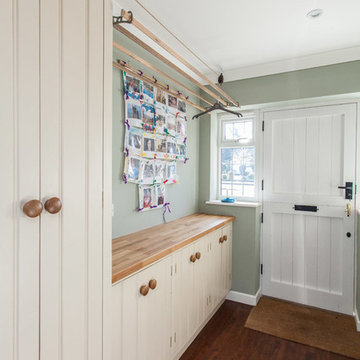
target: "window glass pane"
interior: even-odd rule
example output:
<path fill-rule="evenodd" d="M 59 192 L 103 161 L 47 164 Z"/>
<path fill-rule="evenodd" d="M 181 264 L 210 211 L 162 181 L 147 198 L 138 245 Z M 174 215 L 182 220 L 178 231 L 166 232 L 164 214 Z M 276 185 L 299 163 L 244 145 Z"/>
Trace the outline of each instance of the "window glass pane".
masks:
<path fill-rule="evenodd" d="M 246 197 L 255 197 L 255 147 L 230 148 L 221 148 L 221 166 L 220 195 L 223 196 Z"/>
<path fill-rule="evenodd" d="M 233 140 L 233 123 L 224 123 L 224 140 Z"/>
<path fill-rule="evenodd" d="M 248 119 L 246 120 L 237 121 L 229 122 L 224 122 L 224 140 L 231 141 L 244 141 L 251 140 L 253 137 L 253 121 L 252 119 Z"/>

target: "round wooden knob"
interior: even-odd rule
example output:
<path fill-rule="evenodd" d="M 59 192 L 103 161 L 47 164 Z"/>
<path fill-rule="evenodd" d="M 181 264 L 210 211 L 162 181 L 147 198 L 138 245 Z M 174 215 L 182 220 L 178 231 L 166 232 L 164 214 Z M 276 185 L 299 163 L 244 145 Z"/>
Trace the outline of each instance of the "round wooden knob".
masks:
<path fill-rule="evenodd" d="M 194 263 L 196 260 L 196 256 L 195 255 L 191 255 L 190 257 L 190 261 Z"/>
<path fill-rule="evenodd" d="M 144 296 L 146 296 L 147 295 L 149 291 L 149 287 L 146 285 L 142 285 L 140 288 L 140 294 Z"/>
<path fill-rule="evenodd" d="M 224 235 L 223 237 L 224 241 L 227 241 L 227 235 Z"/>
<path fill-rule="evenodd" d="M 60 199 L 56 197 L 52 197 L 45 202 L 45 207 L 46 211 L 52 214 L 56 214 L 57 213 L 61 210 L 62 206 L 62 203 Z"/>
<path fill-rule="evenodd" d="M 149 282 L 149 288 L 153 290 L 155 289 L 157 285 L 157 281 L 155 279 L 151 279 Z"/>
<path fill-rule="evenodd" d="M 219 243 L 223 243 L 224 241 L 223 237 L 220 237 L 219 239 Z"/>
<path fill-rule="evenodd" d="M 41 213 L 43 209 L 43 204 L 38 200 L 32 200 L 27 202 L 26 202 L 23 207 L 23 212 L 29 217 L 33 218 L 38 217 Z"/>
<path fill-rule="evenodd" d="M 195 259 L 200 259 L 201 255 L 201 253 L 200 252 L 196 252 L 195 257 L 197 258 Z"/>

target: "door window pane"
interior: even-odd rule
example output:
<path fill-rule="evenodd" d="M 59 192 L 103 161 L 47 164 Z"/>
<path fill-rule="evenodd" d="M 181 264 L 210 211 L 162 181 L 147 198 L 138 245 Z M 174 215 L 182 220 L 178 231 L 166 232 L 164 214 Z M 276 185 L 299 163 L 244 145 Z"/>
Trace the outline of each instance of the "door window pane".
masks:
<path fill-rule="evenodd" d="M 255 146 L 250 147 L 230 148 L 221 148 L 221 168 L 220 191 L 220 196 L 249 197 L 255 197 Z"/>

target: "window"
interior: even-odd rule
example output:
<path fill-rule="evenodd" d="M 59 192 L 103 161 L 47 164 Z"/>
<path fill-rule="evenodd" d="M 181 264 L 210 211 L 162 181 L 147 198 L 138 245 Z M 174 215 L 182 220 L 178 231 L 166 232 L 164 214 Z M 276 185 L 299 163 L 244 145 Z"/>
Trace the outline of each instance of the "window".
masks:
<path fill-rule="evenodd" d="M 219 130 L 218 134 L 219 140 L 219 163 L 218 198 L 234 197 L 238 200 L 257 200 L 256 145 L 256 121 L 255 114 L 247 114 L 242 118 L 236 118 L 225 115 L 220 116 L 219 121 Z"/>

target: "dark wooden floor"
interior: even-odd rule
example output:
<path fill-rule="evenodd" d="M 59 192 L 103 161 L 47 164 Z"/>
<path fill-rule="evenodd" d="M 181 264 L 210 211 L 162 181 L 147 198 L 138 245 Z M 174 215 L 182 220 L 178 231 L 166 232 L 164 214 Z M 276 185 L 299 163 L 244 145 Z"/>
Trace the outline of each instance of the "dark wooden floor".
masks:
<path fill-rule="evenodd" d="M 328 352 L 258 332 L 244 327 L 245 322 L 250 312 L 252 307 L 234 302 L 230 301 L 225 302 L 190 346 L 181 358 L 181 360 L 301 360 L 349 360 L 350 358 L 338 355 Z"/>

